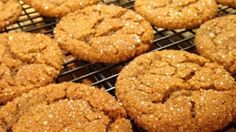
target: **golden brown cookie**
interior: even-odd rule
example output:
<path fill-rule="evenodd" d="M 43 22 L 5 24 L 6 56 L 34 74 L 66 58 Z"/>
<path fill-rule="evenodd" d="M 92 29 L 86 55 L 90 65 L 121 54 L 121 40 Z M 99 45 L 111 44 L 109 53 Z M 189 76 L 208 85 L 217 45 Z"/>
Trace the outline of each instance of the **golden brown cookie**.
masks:
<path fill-rule="evenodd" d="M 231 91 L 233 98 L 234 96 L 233 109 L 233 115 L 235 125 L 236 123 L 236 89 L 234 89 L 232 93 Z"/>
<path fill-rule="evenodd" d="M 84 84 L 68 83 L 63 83 L 61 84 L 54 84 L 34 90 L 21 96 L 17 98 L 0 109 L 0 131 L 7 132 L 5 131 L 20 132 L 26 132 L 33 131 L 37 132 L 44 131 L 51 131 L 55 132 L 59 131 L 90 132 L 104 132 L 108 131 L 113 132 L 132 132 L 130 121 L 126 119 L 126 113 L 124 109 L 118 101 L 108 93 L 102 90 Z"/>
<path fill-rule="evenodd" d="M 230 16 L 219 17 L 209 21 L 203 24 L 197 31 L 195 39 L 195 42 L 198 52 L 205 57 L 209 59 L 218 63 L 219 64 L 224 66 L 224 68 L 232 74 L 236 74 L 236 15 L 228 15 Z"/>
<path fill-rule="evenodd" d="M 1 0 L 0 3 L 0 29 L 2 29 L 10 24 L 11 24 L 17 20 L 21 13 L 22 9 L 20 3 L 19 4 L 18 0 Z"/>
<path fill-rule="evenodd" d="M 28 4 L 34 8 L 41 14 L 48 17 L 62 17 L 71 12 L 73 12 L 79 9 L 81 9 L 88 6 L 95 4 L 101 1 L 102 0 L 22 0 L 27 4 Z"/>
<path fill-rule="evenodd" d="M 170 29 L 192 28 L 198 27 L 199 26 L 204 22 L 212 18 L 216 15 L 217 11 L 217 5 L 215 1 L 216 0 L 137 0 L 135 1 L 135 5 L 134 7 L 136 11 L 142 15 L 150 22 L 154 25 L 158 27 Z"/>
<path fill-rule="evenodd" d="M 53 82 L 54 79 L 59 73 L 62 68 L 63 60 L 62 52 L 58 45 L 56 41 L 53 40 L 47 36 L 41 34 L 19 33 L 7 33 L 0 35 L 0 104 L 3 104 L 12 99 L 20 95 L 25 92 L 27 92 L 33 88 L 43 86 Z"/>
<path fill-rule="evenodd" d="M 75 12 L 70 14 L 63 18 L 60 22 L 56 27 L 55 32 L 55 37 L 56 39 L 64 50 L 68 51 L 80 59 L 88 61 L 93 63 L 97 62 L 108 63 L 116 63 L 120 62 L 125 61 L 148 50 L 152 44 L 153 36 L 153 31 L 151 25 L 142 17 L 133 11 L 125 8 L 113 5 L 105 5 L 101 4 L 88 7 L 80 11 Z"/>
<path fill-rule="evenodd" d="M 236 0 L 216 0 L 217 2 L 218 3 L 224 5 L 230 6 L 236 8 Z"/>
<path fill-rule="evenodd" d="M 123 104 L 129 115 L 138 125 L 146 130 L 156 132 L 184 132 L 188 131 L 195 132 L 210 132 L 220 130 L 230 123 L 233 119 L 233 108 L 232 104 L 234 100 L 231 92 L 236 89 L 236 83 L 229 73 L 222 67 L 215 63 L 211 63 L 206 59 L 197 55 L 183 51 L 165 50 L 163 51 L 152 52 L 138 57 L 124 68 L 119 75 L 116 85 L 116 94 L 118 98 Z"/>

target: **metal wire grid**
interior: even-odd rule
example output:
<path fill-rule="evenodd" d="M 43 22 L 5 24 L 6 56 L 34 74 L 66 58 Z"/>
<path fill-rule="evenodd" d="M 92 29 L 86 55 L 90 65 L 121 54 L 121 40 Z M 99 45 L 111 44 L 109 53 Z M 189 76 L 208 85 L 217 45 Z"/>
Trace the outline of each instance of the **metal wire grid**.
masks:
<path fill-rule="evenodd" d="M 66 81 L 81 82 L 100 87 L 106 89 L 110 94 L 114 95 L 114 91 L 115 87 L 114 88 L 115 81 L 119 73 L 123 66 L 125 66 L 128 62 L 113 65 L 99 64 L 91 64 L 87 62 L 81 61 L 66 52 L 66 58 L 64 61 L 64 68 L 61 73 L 56 80 L 57 83 Z M 6 32 L 26 31 L 29 32 L 36 32 L 51 35 L 49 36 L 53 37 L 53 31 L 55 26 L 58 22 L 58 18 L 49 18 L 43 17 L 32 8 L 21 1 L 20 2 L 23 8 L 22 14 L 17 22 L 5 28 L 1 33 Z M 195 52 L 193 40 L 195 32 L 194 30 L 168 30 L 154 27 L 155 37 L 152 48 L 151 47 L 152 51 L 159 50 L 168 49 L 187 50 L 191 52 Z M 133 8 L 133 4 L 134 0 L 103 0 L 104 3 L 109 4 L 113 4 L 120 5 L 127 8 Z M 218 17 L 226 14 L 236 14 L 236 9 L 225 6 L 219 6 Z M 228 130 L 234 128 L 236 128 L 236 126 L 230 125 L 225 129 Z M 136 129 L 137 132 L 141 130 Z"/>
<path fill-rule="evenodd" d="M 118 75 L 123 66 L 127 64 L 127 62 L 113 65 L 97 64 L 92 64 L 85 62 L 77 60 L 71 56 L 69 55 L 66 57 L 70 57 L 69 61 L 66 61 L 64 65 L 65 67 L 64 71 L 63 71 L 59 77 L 58 76 L 57 82 L 68 81 L 89 83 L 89 84 L 105 88 L 108 92 L 113 93 L 115 88 L 114 86 L 116 78 Z M 155 36 L 152 47 L 152 51 L 158 50 L 169 49 L 183 50 L 187 50 L 191 52 L 195 52 L 193 40 L 195 34 L 194 30 L 168 30 L 155 27 L 152 28 L 154 28 Z M 112 3 L 128 8 L 132 8 L 133 6 L 133 1 L 135 0 L 131 0 L 124 2 L 123 2 L 119 0 L 113 0 L 113 2 L 109 2 L 109 4 Z M 219 16 L 227 14 L 235 14 L 236 10 L 232 8 L 223 6 L 219 8 Z"/>

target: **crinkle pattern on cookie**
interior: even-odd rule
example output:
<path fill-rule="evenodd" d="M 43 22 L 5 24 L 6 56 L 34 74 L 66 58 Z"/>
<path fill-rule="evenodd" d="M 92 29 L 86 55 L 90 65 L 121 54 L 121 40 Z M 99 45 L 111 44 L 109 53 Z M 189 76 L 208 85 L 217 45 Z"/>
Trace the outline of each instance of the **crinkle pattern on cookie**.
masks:
<path fill-rule="evenodd" d="M 0 104 L 5 103 L 10 100 L 11 100 L 17 96 L 21 95 L 22 93 L 27 92 L 35 87 L 38 87 L 46 85 L 52 82 L 59 73 L 62 68 L 63 58 L 61 50 L 56 42 L 50 38 L 46 36 L 41 34 L 19 33 L 8 33 L 0 35 Z"/>
<path fill-rule="evenodd" d="M 236 88 L 236 83 L 229 73 L 222 67 L 215 63 L 211 63 L 206 59 L 197 55 L 183 51 L 165 50 L 149 53 L 138 57 L 124 68 L 121 72 L 117 80 L 116 87 L 116 94 L 118 98 L 123 104 L 129 115 L 138 125 L 146 130 L 156 132 L 176 132 L 174 131 L 183 132 L 187 131 L 196 132 L 206 132 L 220 130 L 230 123 L 235 115 L 236 107 L 232 105 L 235 100 L 232 93 Z"/>
<path fill-rule="evenodd" d="M 136 11 L 142 15 L 150 22 L 154 25 L 158 27 L 170 29 L 171 29 L 194 28 L 199 26 L 204 22 L 212 18 L 216 15 L 217 11 L 217 5 L 215 1 L 216 0 L 137 0 L 135 1 L 135 5 L 134 7 Z"/>
<path fill-rule="evenodd" d="M 30 5 L 34 8 L 41 14 L 45 16 L 52 17 L 62 17 L 66 15 L 71 12 L 73 12 L 77 10 L 79 10 L 91 5 L 96 4 L 102 0 L 23 0 L 25 3 Z"/>
<path fill-rule="evenodd" d="M 211 60 L 216 62 L 221 65 L 223 65 L 226 70 L 232 74 L 236 74 L 236 15 L 228 15 L 230 16 L 219 17 L 205 23 L 198 29 L 196 34 L 195 41 L 196 46 L 199 53 L 205 57 Z"/>
<path fill-rule="evenodd" d="M 22 10 L 20 3 L 19 4 L 18 0 L 1 0 L 0 3 L 0 29 L 2 29 L 12 23 L 16 21 L 20 15 Z"/>
<path fill-rule="evenodd" d="M 7 131 L 19 132 L 38 131 L 65 131 L 88 132 L 88 131 L 95 132 L 132 132 L 130 121 L 126 119 L 126 113 L 123 107 L 108 93 L 104 91 L 84 84 L 66 83 L 60 84 L 54 84 L 46 86 L 22 95 L 22 96 L 17 98 L 0 109 L 0 131 L 6 132 Z"/>
<path fill-rule="evenodd" d="M 88 7 L 80 11 L 75 12 L 70 14 L 63 18 L 60 22 L 56 27 L 55 32 L 55 37 L 56 39 L 64 50 L 68 51 L 80 59 L 94 63 L 96 62 L 109 63 L 118 63 L 132 58 L 146 51 L 150 48 L 154 36 L 153 31 L 151 26 L 145 19 L 135 12 L 131 10 L 121 7 L 113 5 L 105 5 L 96 5 Z"/>

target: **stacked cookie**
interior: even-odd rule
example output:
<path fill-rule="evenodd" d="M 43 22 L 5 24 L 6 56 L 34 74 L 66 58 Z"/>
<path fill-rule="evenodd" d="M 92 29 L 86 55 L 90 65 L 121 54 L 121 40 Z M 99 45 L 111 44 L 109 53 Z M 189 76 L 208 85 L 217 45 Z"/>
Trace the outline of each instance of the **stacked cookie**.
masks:
<path fill-rule="evenodd" d="M 55 40 L 41 34 L 21 33 L 9 33 L 0 35 L 0 104 L 4 105 L 0 109 L 0 132 L 14 131 L 98 131 L 127 132 L 132 131 L 131 122 L 127 119 L 128 115 L 140 128 L 148 131 L 163 132 L 183 131 L 204 132 L 221 130 L 236 118 L 236 83 L 232 75 L 236 74 L 236 24 L 236 19 L 234 15 L 212 19 L 217 14 L 217 4 L 215 0 L 135 0 L 135 11 L 114 5 L 97 4 L 101 0 L 23 0 L 34 8 L 41 14 L 48 17 L 62 17 L 55 29 Z M 93 63 L 119 63 L 136 58 L 122 69 L 116 83 L 116 94 L 117 100 L 108 93 L 100 89 L 83 84 L 71 83 L 51 84 L 61 71 L 63 63 L 63 57 L 61 49 L 70 53 L 79 59 Z M 197 32 L 195 41 L 197 49 L 203 57 L 183 51 L 166 50 L 153 52 L 141 55 L 151 49 L 154 34 L 151 24 L 161 28 L 172 29 L 184 28 L 189 29 L 201 26 Z M 11 7 L 15 12 L 10 12 L 8 17 L 2 19 L 4 27 L 16 20 L 21 9 L 16 0 L 0 2 L 4 6 L 3 11 L 7 11 L 6 6 L 11 2 L 16 5 Z"/>

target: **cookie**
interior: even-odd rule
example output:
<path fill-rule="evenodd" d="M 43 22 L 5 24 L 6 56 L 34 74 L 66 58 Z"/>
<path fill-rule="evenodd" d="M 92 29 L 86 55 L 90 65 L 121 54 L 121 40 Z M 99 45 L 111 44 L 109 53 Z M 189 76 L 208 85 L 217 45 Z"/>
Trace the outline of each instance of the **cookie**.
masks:
<path fill-rule="evenodd" d="M 13 23 L 17 20 L 21 13 L 22 9 L 20 3 L 18 3 L 18 0 L 1 0 L 0 3 L 0 29 L 2 29 L 7 26 Z"/>
<path fill-rule="evenodd" d="M 55 32 L 55 38 L 63 49 L 71 53 L 75 56 L 82 60 L 88 61 L 92 63 L 100 62 L 105 63 L 118 63 L 127 60 L 147 51 L 151 46 L 154 35 L 153 30 L 150 24 L 142 17 L 133 11 L 125 8 L 113 5 L 105 5 L 101 4 L 88 7 L 80 11 L 75 12 L 70 14 L 63 18 L 60 22 L 56 27 Z"/>
<path fill-rule="evenodd" d="M 163 132 L 183 132 L 187 131 L 196 132 L 206 132 L 220 130 L 223 128 L 233 120 L 232 114 L 236 114 L 232 111 L 235 109 L 232 105 L 234 101 L 231 92 L 236 89 L 236 83 L 229 73 L 222 67 L 215 63 L 211 63 L 206 59 L 200 56 L 183 51 L 165 50 L 163 51 L 152 52 L 138 57 L 124 68 L 119 75 L 116 84 L 116 96 L 123 104 L 131 118 L 141 127 L 148 131 Z"/>
<path fill-rule="evenodd" d="M 194 28 L 199 26 L 204 22 L 212 18 L 216 15 L 217 11 L 217 5 L 215 1 L 216 0 L 136 0 L 134 6 L 135 10 L 143 16 L 150 22 L 154 25 L 158 27 L 170 29 Z"/>
<path fill-rule="evenodd" d="M 27 4 L 28 4 L 37 10 L 41 15 L 49 17 L 62 17 L 66 15 L 71 12 L 73 12 L 77 10 L 82 9 L 85 7 L 95 4 L 101 1 L 102 0 L 22 0 Z"/>
<path fill-rule="evenodd" d="M 3 104 L 12 99 L 20 95 L 25 92 L 27 92 L 33 88 L 43 86 L 53 82 L 54 79 L 59 73 L 62 68 L 63 60 L 62 52 L 56 41 L 53 40 L 47 36 L 41 34 L 19 33 L 8 33 L 0 35 L 0 104 Z"/>
<path fill-rule="evenodd" d="M 52 84 L 29 92 L 17 98 L 0 109 L 0 125 L 3 132 L 10 131 L 17 132 L 40 131 L 70 131 L 83 132 L 87 131 L 96 132 L 103 132 L 107 131 L 114 132 L 132 132 L 130 121 L 126 119 L 126 113 L 124 109 L 118 101 L 108 93 L 100 89 L 83 84 L 69 83 L 63 83 L 61 84 Z"/>
<path fill-rule="evenodd" d="M 195 42 L 197 49 L 198 52 L 203 56 L 211 60 L 216 62 L 221 65 L 223 65 L 226 70 L 232 74 L 236 74 L 236 15 L 227 15 L 229 16 L 219 17 L 205 23 L 198 29 L 196 33 Z"/>
<path fill-rule="evenodd" d="M 236 8 L 236 0 L 216 0 L 217 2 L 218 3 L 224 5 L 230 6 Z"/>
<path fill-rule="evenodd" d="M 231 91 L 233 98 L 234 96 L 233 109 L 233 116 L 234 120 L 233 118 L 234 121 L 234 125 L 236 122 L 236 100 L 235 102 L 236 98 L 236 89 L 234 89 L 232 93 Z"/>

